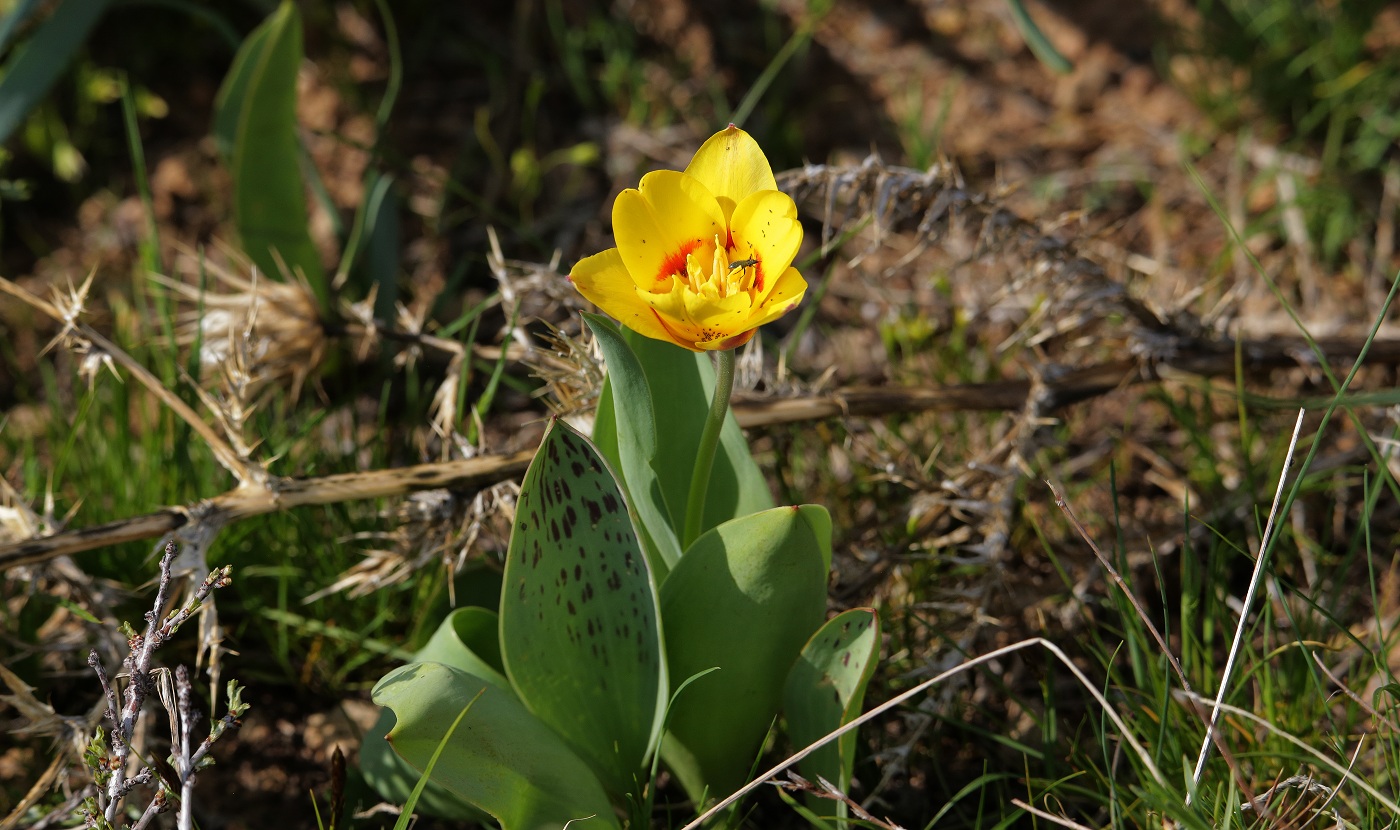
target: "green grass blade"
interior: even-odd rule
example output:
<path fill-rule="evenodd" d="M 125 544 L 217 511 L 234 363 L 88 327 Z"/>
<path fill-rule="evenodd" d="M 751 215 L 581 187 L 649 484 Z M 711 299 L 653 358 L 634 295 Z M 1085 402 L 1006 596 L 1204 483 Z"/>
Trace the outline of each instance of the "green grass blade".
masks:
<path fill-rule="evenodd" d="M 1072 64 L 1054 46 L 1036 24 L 1021 0 L 1007 0 L 1018 30 L 1035 56 L 1046 66 L 1059 74 L 1067 74 L 1073 69 Z"/>

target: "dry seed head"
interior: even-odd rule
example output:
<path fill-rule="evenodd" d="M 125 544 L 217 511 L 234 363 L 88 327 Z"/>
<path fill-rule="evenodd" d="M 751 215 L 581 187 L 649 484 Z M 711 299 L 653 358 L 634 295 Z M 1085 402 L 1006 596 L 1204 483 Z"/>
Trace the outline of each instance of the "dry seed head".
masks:
<path fill-rule="evenodd" d="M 0 544 L 19 542 L 51 535 L 61 529 L 62 523 L 54 517 L 54 500 L 51 486 L 46 493 L 44 512 L 41 514 L 33 509 L 7 479 L 0 477 Z"/>
<path fill-rule="evenodd" d="M 200 343 L 200 363 L 209 375 L 220 374 L 230 399 L 247 402 L 268 384 L 287 387 L 295 397 L 307 377 L 317 368 L 325 352 L 326 336 L 313 291 L 301 278 L 278 282 L 259 274 L 251 264 L 237 259 L 231 266 L 187 252 L 177 262 L 177 272 L 186 277 L 184 281 L 158 276 L 157 280 L 196 306 L 182 313 L 176 339 L 183 346 Z M 202 292 L 197 286 L 204 275 L 213 278 Z M 239 423 L 245 414 L 230 419 Z"/>
<path fill-rule="evenodd" d="M 545 385 L 538 393 L 552 412 L 567 417 L 592 409 L 595 405 L 604 379 L 605 369 L 600 346 L 586 326 L 578 337 L 573 337 L 545 321 L 541 321 L 550 331 L 541 337 L 545 348 L 533 349 L 526 354 L 523 361 L 533 376 L 543 381 Z"/>

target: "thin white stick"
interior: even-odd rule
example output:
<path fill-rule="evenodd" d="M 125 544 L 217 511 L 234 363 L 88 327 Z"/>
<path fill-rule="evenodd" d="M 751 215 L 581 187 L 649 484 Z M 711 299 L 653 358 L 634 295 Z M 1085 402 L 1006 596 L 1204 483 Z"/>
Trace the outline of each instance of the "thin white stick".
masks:
<path fill-rule="evenodd" d="M 1213 706 L 1192 779 L 1192 786 L 1187 794 L 1185 803 L 1190 806 L 1191 796 L 1200 782 L 1209 753 L 1219 716 L 1241 647 L 1256 592 L 1261 583 L 1267 556 L 1275 527 L 1278 512 L 1302 427 L 1306 410 L 1300 409 L 1280 475 L 1275 496 L 1259 549 L 1250 583 L 1240 613 L 1240 617 L 1220 683 L 1218 694 Z"/>
<path fill-rule="evenodd" d="M 1102 708 L 1158 784 L 1166 787 L 1165 780 L 1149 754 L 1128 729 L 1126 724 L 1097 688 L 1057 645 L 1041 637 L 1036 637 L 1008 645 L 972 659 L 934 677 L 876 707 L 791 756 L 715 805 L 680 830 L 694 830 L 713 816 L 827 743 L 919 695 L 943 681 L 964 671 L 1020 650 L 1037 645 L 1044 647 L 1065 665 L 1086 690 Z"/>
<path fill-rule="evenodd" d="M 1304 741 L 1249 710 L 1224 703 L 1218 699 L 1212 700 L 1201 695 L 1178 689 L 1174 694 L 1200 703 L 1211 704 L 1218 709 L 1257 724 L 1307 753 L 1339 775 L 1343 781 L 1351 783 L 1368 794 L 1386 808 L 1393 815 L 1400 815 L 1400 804 L 1388 797 L 1364 778 Z"/>

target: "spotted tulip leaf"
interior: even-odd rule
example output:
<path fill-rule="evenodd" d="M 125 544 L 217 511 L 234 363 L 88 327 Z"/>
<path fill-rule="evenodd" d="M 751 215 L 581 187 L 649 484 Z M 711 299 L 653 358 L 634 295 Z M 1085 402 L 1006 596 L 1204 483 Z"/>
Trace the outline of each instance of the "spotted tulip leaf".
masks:
<path fill-rule="evenodd" d="M 514 696 L 504 675 L 500 657 L 497 613 L 478 607 L 463 607 L 454 611 L 445 618 L 427 644 L 413 656 L 413 663 L 440 663 L 469 673 Z M 367 782 L 388 802 L 404 805 L 422 773 L 393 751 L 385 737 L 396 722 L 392 710 L 382 709 L 377 721 L 361 742 L 360 767 Z M 479 821 L 482 817 L 481 810 L 431 779 L 420 795 L 416 808 L 417 812 L 444 818 Z"/>
<path fill-rule="evenodd" d="M 615 829 L 620 827 L 603 787 L 590 768 L 553 730 L 530 713 L 516 697 L 482 678 L 439 663 L 413 663 L 390 672 L 375 687 L 372 700 L 392 711 L 396 721 L 386 737 L 396 752 L 416 770 L 424 769 L 458 715 L 467 709 L 433 768 L 432 783 L 496 818 L 503 830 L 561 830 L 568 825 Z"/>
<path fill-rule="evenodd" d="M 781 704 L 784 682 L 805 643 L 820 625 L 825 609 L 826 579 L 830 521 L 823 507 L 780 507 L 726 522 L 702 535 L 687 550 L 661 589 L 661 609 L 670 676 L 679 680 L 718 667 L 680 692 L 674 701 L 661 755 L 697 805 L 703 799 L 724 797 L 742 785 Z"/>
<path fill-rule="evenodd" d="M 881 638 L 878 614 L 871 608 L 858 608 L 845 611 L 828 621 L 808 642 L 787 678 L 784 694 L 784 708 L 789 734 L 795 749 L 804 748 L 850 722 L 860 714 L 866 688 L 877 662 Z M 849 792 L 856 748 L 856 733 L 852 731 L 824 745 L 799 763 L 800 772 L 812 782 L 820 776 L 833 783 L 843 792 Z M 846 819 L 847 804 L 810 796 L 807 805 L 814 813 Z"/>
<path fill-rule="evenodd" d="M 585 437 L 557 418 L 551 423 L 523 481 L 503 579 L 501 606 L 501 645 L 506 674 L 528 710 L 559 733 L 591 765 L 610 794 L 619 800 L 640 793 L 644 764 L 655 745 L 668 686 L 654 582 L 626 500 L 607 464 Z"/>
<path fill-rule="evenodd" d="M 621 472 L 623 488 L 641 522 L 645 547 L 652 555 L 652 564 L 662 580 L 681 554 L 673 511 L 668 507 L 653 461 L 660 452 L 649 381 L 635 355 L 624 340 L 615 324 L 597 315 L 583 315 L 603 351 L 607 367 L 608 398 L 606 408 L 600 404 L 605 426 L 602 433 L 612 432 L 613 438 L 606 444 L 616 455 L 610 458 Z M 595 437 L 600 432 L 595 419 Z"/>

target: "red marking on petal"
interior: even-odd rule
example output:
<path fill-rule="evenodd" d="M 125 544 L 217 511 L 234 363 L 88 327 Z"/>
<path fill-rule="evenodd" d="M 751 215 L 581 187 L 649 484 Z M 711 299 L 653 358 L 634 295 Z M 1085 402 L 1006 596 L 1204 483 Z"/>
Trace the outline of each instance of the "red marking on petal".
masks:
<path fill-rule="evenodd" d="M 700 239 L 695 239 L 684 242 L 673 252 L 667 255 L 661 265 L 655 278 L 658 283 L 672 276 L 686 276 L 687 256 L 703 243 Z"/>
<path fill-rule="evenodd" d="M 727 251 L 732 251 L 736 247 L 733 238 L 732 229 L 726 229 L 726 238 L 725 245 Z"/>
<path fill-rule="evenodd" d="M 675 344 L 689 349 L 694 350 L 694 344 L 689 342 L 687 338 L 683 338 L 666 320 L 662 315 L 653 308 L 649 309 L 657 321 L 672 339 Z"/>
<path fill-rule="evenodd" d="M 754 264 L 755 276 L 753 286 L 754 292 L 762 292 L 764 285 L 764 273 L 761 260 Z"/>
<path fill-rule="evenodd" d="M 745 344 L 751 339 L 756 330 L 751 330 L 732 336 L 726 339 L 721 343 L 720 350 L 728 350 L 736 348 Z"/>

